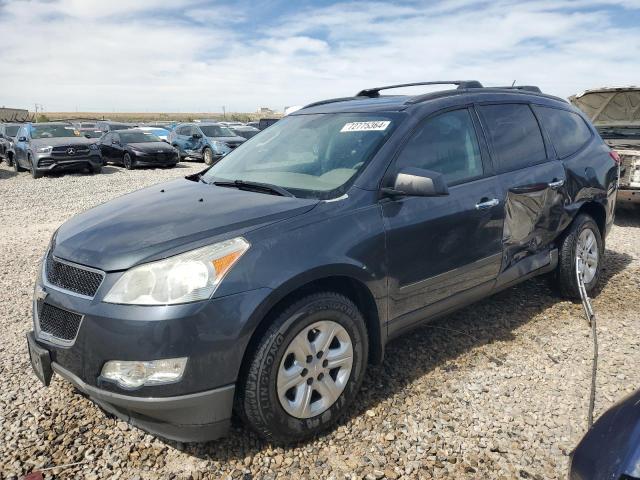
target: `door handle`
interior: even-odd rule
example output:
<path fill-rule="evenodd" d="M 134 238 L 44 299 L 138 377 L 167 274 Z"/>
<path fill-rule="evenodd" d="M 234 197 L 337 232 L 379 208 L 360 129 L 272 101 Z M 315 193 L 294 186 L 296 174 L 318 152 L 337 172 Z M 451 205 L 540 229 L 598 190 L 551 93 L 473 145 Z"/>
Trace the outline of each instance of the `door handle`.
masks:
<path fill-rule="evenodd" d="M 555 180 L 549 183 L 548 182 L 548 186 L 553 189 L 555 189 L 559 188 L 563 186 L 565 182 L 564 180 L 559 180 L 553 179 Z"/>
<path fill-rule="evenodd" d="M 484 199 L 482 199 L 481 202 L 477 203 L 474 207 L 478 210 L 483 210 L 491 208 L 497 206 L 499 203 L 499 199 L 495 198 L 490 200 Z"/>

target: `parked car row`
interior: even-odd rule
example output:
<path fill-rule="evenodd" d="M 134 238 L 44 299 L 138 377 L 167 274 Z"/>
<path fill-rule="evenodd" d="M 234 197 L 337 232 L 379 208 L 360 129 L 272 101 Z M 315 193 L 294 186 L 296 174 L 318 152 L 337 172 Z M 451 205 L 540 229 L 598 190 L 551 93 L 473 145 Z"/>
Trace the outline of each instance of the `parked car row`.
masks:
<path fill-rule="evenodd" d="M 0 160 L 4 159 L 18 172 L 29 170 L 36 179 L 47 173 L 70 170 L 85 169 L 98 174 L 104 165 L 111 163 L 130 169 L 140 166 L 173 167 L 182 159 L 203 161 L 208 165 L 213 165 L 231 151 L 261 131 L 259 129 L 237 122 L 156 123 L 137 125 L 105 120 L 92 121 L 58 122 L 11 124 L 0 124 Z"/>

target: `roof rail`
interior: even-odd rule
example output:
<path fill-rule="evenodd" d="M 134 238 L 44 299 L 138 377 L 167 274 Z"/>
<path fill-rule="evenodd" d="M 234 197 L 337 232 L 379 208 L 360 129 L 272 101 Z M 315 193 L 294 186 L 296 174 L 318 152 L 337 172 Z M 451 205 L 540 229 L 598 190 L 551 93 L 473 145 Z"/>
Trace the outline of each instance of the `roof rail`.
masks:
<path fill-rule="evenodd" d="M 517 86 L 508 86 L 488 87 L 490 88 L 503 89 L 507 89 L 520 90 L 538 93 L 542 93 L 541 89 L 539 87 L 530 85 L 521 85 Z"/>
<path fill-rule="evenodd" d="M 378 87 L 365 89 L 356 94 L 357 97 L 366 97 L 375 98 L 380 96 L 380 91 L 383 90 L 393 89 L 407 87 L 429 85 L 457 85 L 457 89 L 476 88 L 483 88 L 482 84 L 478 81 L 474 80 L 456 80 L 452 81 L 441 81 L 419 82 Z"/>
<path fill-rule="evenodd" d="M 316 106 L 332 103 L 346 101 L 353 100 L 356 98 L 354 97 L 338 97 L 340 98 L 335 98 L 318 101 L 305 105 L 305 106 L 301 108 L 304 109 Z"/>

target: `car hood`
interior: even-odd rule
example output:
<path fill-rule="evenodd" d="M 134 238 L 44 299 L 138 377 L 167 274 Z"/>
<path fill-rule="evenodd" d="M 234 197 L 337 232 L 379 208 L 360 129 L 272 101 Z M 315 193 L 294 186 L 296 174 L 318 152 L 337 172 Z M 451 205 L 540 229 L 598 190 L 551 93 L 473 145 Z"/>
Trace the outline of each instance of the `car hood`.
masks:
<path fill-rule="evenodd" d="M 141 143 L 129 143 L 128 146 L 136 150 L 149 153 L 168 152 L 174 151 L 174 148 L 169 145 L 165 142 L 145 142 Z"/>
<path fill-rule="evenodd" d="M 37 147 L 44 146 L 50 146 L 54 147 L 56 146 L 73 145 L 88 145 L 94 142 L 89 139 L 85 137 L 60 137 L 56 138 L 45 138 L 31 139 L 30 144 Z"/>
<path fill-rule="evenodd" d="M 253 229 L 307 212 L 317 204 L 317 200 L 284 197 L 215 186 L 185 179 L 180 179 L 140 190 L 113 200 L 74 217 L 61 226 L 56 235 L 53 253 L 59 258 L 108 271 L 124 270 L 137 264 L 161 258 L 237 235 L 241 235 Z"/>
<path fill-rule="evenodd" d="M 573 96 L 569 98 L 572 104 L 581 109 L 590 118 L 594 125 L 598 126 L 605 125 L 613 126 L 617 125 L 626 126 L 640 126 L 640 88 L 636 87 L 629 87 L 627 88 L 605 88 L 594 90 L 590 90 L 578 95 Z"/>

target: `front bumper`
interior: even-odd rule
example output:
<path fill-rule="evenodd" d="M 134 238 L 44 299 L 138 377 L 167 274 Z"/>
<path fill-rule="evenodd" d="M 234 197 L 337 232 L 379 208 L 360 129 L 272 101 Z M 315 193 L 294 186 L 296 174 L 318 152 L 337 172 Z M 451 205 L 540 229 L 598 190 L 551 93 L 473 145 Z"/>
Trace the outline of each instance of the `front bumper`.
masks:
<path fill-rule="evenodd" d="M 53 371 L 72 384 L 80 391 L 106 411 L 129 423 L 153 434 L 172 440 L 184 442 L 204 442 L 222 437 L 227 433 L 230 421 L 235 389 L 234 384 L 207 391 L 172 397 L 150 397 L 142 398 L 110 392 L 88 385 L 75 375 L 54 362 L 52 366 Z"/>
<path fill-rule="evenodd" d="M 62 291 L 37 279 L 33 312 L 34 328 L 33 341 L 38 348 L 44 350 L 52 369 L 109 412 L 147 431 L 171 439 L 183 441 L 206 441 L 223 435 L 231 417 L 234 388 L 247 345 L 260 317 L 260 307 L 272 290 L 264 288 L 183 305 L 153 306 L 120 305 L 101 302 L 104 294 L 119 277 L 119 273 L 107 275 L 95 298 L 85 298 Z M 103 365 L 110 360 L 134 360 L 145 361 L 188 356 L 186 369 L 180 381 L 159 385 L 144 386 L 132 390 L 124 389 L 101 376 Z M 43 331 L 42 308 L 44 304 L 82 316 L 74 340 L 64 343 Z"/>
<path fill-rule="evenodd" d="M 617 195 L 617 202 L 636 203 L 640 204 L 640 189 L 627 189 L 619 188 Z"/>
<path fill-rule="evenodd" d="M 104 165 L 100 154 L 95 154 L 86 156 L 65 158 L 59 158 L 46 154 L 36 155 L 34 161 L 37 171 L 46 173 L 48 172 L 68 170 L 83 168 L 92 168 Z"/>

